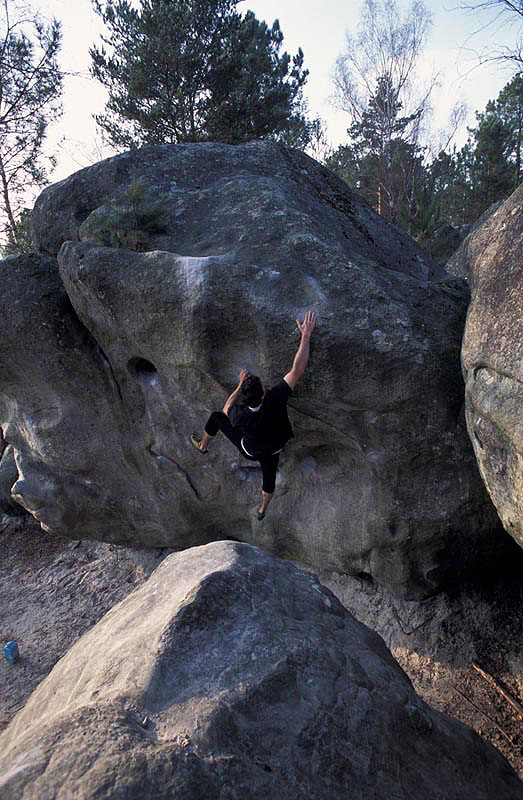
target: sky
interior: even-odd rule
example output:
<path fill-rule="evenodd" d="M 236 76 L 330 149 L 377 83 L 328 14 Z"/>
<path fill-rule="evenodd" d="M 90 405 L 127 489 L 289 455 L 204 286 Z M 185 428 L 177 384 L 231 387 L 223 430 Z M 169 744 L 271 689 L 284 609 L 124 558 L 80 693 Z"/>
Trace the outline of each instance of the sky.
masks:
<path fill-rule="evenodd" d="M 474 111 L 483 109 L 489 99 L 494 99 L 513 74 L 508 68 L 493 64 L 478 65 L 477 53 L 496 45 L 509 44 L 515 26 L 484 25 L 493 15 L 466 12 L 458 8 L 460 0 L 434 0 L 428 4 L 434 20 L 423 58 L 422 71 L 427 76 L 435 71 L 439 73 L 439 85 L 433 96 L 434 130 L 445 126 L 451 106 L 458 100 L 466 101 L 469 113 L 455 140 L 460 147 L 467 138 L 466 125 L 474 125 Z M 68 73 L 63 101 L 64 114 L 48 133 L 48 148 L 58 156 L 58 164 L 49 177 L 53 183 L 111 153 L 104 144 L 92 116 L 103 111 L 105 95 L 103 87 L 89 76 L 89 46 L 100 41 L 103 25 L 92 9 L 91 0 L 33 0 L 32 5 L 48 18 L 54 16 L 62 21 L 63 39 L 61 66 Z M 356 32 L 362 0 L 242 0 L 238 8 L 243 12 L 249 9 L 270 25 L 277 17 L 284 36 L 283 46 L 291 55 L 302 47 L 310 74 L 304 91 L 313 117 L 320 115 L 326 122 L 329 142 L 334 146 L 346 141 L 347 115 L 335 108 L 329 100 L 333 93 L 332 76 L 336 59 L 343 50 L 347 31 Z M 406 9 L 409 3 L 399 0 L 400 9 Z"/>

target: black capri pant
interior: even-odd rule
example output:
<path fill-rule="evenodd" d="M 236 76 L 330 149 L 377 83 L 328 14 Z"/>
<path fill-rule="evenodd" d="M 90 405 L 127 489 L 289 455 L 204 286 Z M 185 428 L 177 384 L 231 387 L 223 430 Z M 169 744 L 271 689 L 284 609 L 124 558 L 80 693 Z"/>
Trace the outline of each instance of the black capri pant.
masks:
<path fill-rule="evenodd" d="M 248 455 L 243 448 L 241 443 L 242 435 L 240 430 L 233 427 L 228 417 L 222 412 L 213 412 L 210 416 L 205 426 L 205 432 L 211 436 L 215 436 L 220 430 L 230 442 L 235 446 L 243 457 L 252 461 L 259 461 L 262 470 L 263 480 L 262 488 L 265 493 L 272 494 L 275 489 L 275 481 L 279 460 L 279 453 L 258 459 Z"/>

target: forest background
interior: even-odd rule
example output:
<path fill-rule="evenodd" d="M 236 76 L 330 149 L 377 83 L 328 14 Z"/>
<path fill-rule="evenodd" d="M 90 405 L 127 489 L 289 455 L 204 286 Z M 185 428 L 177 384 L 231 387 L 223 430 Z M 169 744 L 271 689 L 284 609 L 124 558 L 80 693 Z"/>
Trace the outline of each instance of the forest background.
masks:
<path fill-rule="evenodd" d="M 256 139 L 274 139 L 304 150 L 337 172 L 381 214 L 405 228 L 442 263 L 450 255 L 464 233 L 488 208 L 508 195 L 522 180 L 521 154 L 523 122 L 523 0 L 470 0 L 430 9 L 420 0 L 396 3 L 383 1 L 300 3 L 301 18 L 308 17 L 305 38 L 312 53 L 311 66 L 299 45 L 287 54 L 285 34 L 276 19 L 257 17 L 271 10 L 271 0 L 113 0 L 109 2 L 78 0 L 69 6 L 58 0 L 42 0 L 38 7 L 13 0 L 2 0 L 0 23 L 0 123 L 1 241 L 4 255 L 31 249 L 29 207 L 41 187 L 101 158 L 132 147 L 165 142 L 220 141 L 233 144 Z M 471 102 L 496 85 L 496 91 L 470 120 Z M 340 9 L 336 30 L 328 29 L 333 5 Z M 73 40 L 72 31 L 81 28 L 85 45 Z M 86 137 L 85 107 L 94 123 Z M 74 126 L 74 119 L 83 123 L 83 137 Z M 74 6 L 76 17 L 61 26 Z M 441 45 L 442 36 L 450 41 L 447 53 Z"/>

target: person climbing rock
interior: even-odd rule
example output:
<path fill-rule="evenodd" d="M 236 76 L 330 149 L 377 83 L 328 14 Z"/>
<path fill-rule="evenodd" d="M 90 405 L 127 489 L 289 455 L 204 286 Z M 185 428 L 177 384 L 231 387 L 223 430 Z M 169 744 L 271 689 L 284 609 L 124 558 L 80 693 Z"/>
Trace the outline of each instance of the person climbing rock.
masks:
<path fill-rule="evenodd" d="M 240 372 L 238 386 L 227 399 L 222 412 L 213 412 L 208 419 L 201 439 L 194 434 L 190 437 L 192 445 L 202 453 L 207 453 L 211 440 L 220 430 L 236 446 L 242 456 L 252 461 L 259 461 L 262 469 L 262 501 L 256 512 L 257 520 L 263 520 L 275 489 L 275 481 L 280 455 L 286 443 L 294 436 L 287 412 L 287 400 L 303 375 L 309 360 L 310 338 L 316 323 L 315 312 L 307 311 L 302 322 L 295 320 L 302 337 L 290 371 L 271 389 L 265 393 L 259 376 L 250 374 L 244 367 Z"/>

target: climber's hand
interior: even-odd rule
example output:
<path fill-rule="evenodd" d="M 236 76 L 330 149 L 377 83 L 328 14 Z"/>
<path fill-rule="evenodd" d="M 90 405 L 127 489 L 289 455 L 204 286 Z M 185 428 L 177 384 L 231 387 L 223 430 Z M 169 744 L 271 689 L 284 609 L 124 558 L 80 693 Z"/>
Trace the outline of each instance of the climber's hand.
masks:
<path fill-rule="evenodd" d="M 302 335 L 310 338 L 316 324 L 316 317 L 313 311 L 307 311 L 301 324 L 299 320 L 296 320 L 297 327 Z"/>

